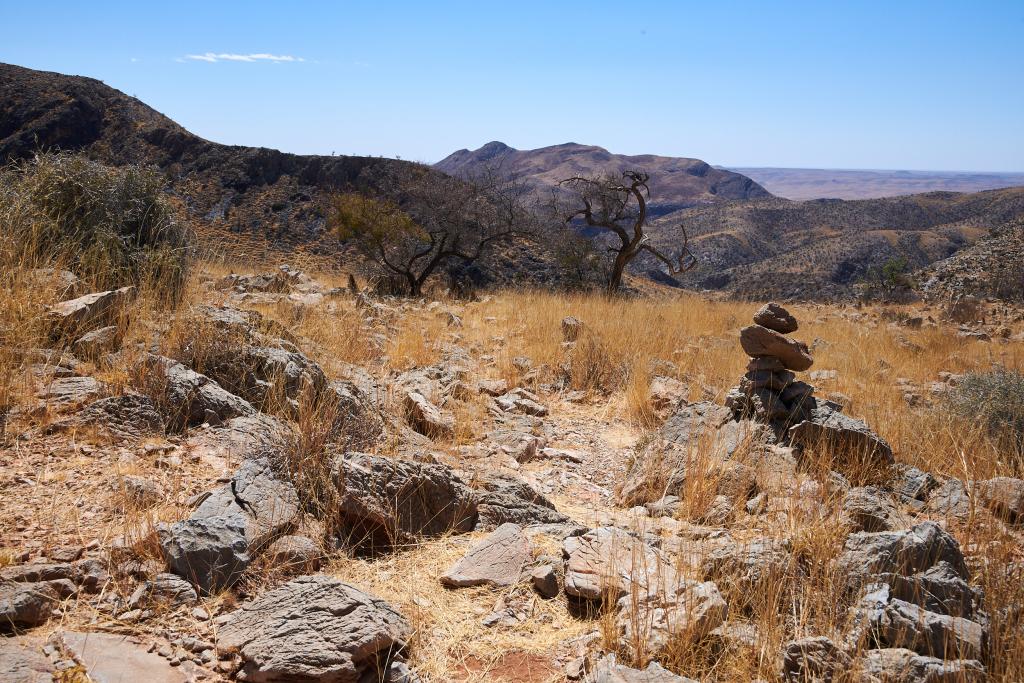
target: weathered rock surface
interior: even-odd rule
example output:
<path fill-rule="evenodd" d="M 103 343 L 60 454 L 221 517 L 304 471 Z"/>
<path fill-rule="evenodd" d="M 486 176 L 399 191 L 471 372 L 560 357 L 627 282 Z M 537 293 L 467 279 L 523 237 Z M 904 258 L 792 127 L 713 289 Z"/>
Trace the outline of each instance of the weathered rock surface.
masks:
<path fill-rule="evenodd" d="M 160 528 L 158 532 L 162 553 L 168 566 L 174 573 L 187 579 L 203 592 L 209 594 L 236 582 L 252 559 L 248 552 L 249 546 L 246 536 L 246 520 L 237 516 L 216 516 L 208 518 L 191 518 Z"/>
<path fill-rule="evenodd" d="M 336 459 L 331 477 L 338 491 L 338 503 L 335 532 L 340 540 L 358 548 L 373 551 L 413 542 L 417 537 L 472 530 L 477 521 L 477 497 L 449 467 L 439 464 L 425 464 L 360 453 L 350 453 Z"/>
<path fill-rule="evenodd" d="M 46 402 L 59 408 L 82 404 L 97 398 L 103 390 L 103 385 L 93 377 L 86 376 L 82 377 L 76 376 L 54 378 L 41 387 L 36 396 Z"/>
<path fill-rule="evenodd" d="M 286 423 L 276 418 L 262 414 L 231 418 L 221 426 L 202 429 L 192 434 L 185 443 L 185 448 L 204 462 L 216 467 L 237 466 L 247 459 L 255 459 L 263 456 L 276 460 L 291 447 L 296 437 L 294 430 Z"/>
<path fill-rule="evenodd" d="M 478 490 L 478 508 L 479 514 L 478 529 L 492 529 L 509 522 L 524 526 L 543 524 L 565 524 L 571 522 L 570 518 L 556 510 L 555 505 L 535 490 L 523 479 L 515 475 L 489 471 L 473 480 L 473 484 Z"/>
<path fill-rule="evenodd" d="M 1010 522 L 1019 523 L 1024 521 L 1024 480 L 1007 477 L 998 477 L 984 481 L 978 482 L 975 489 L 977 497 L 995 514 Z"/>
<path fill-rule="evenodd" d="M 737 541 L 715 548 L 707 555 L 702 564 L 703 576 L 741 587 L 744 590 L 754 590 L 793 575 L 797 570 L 796 565 L 786 541 L 768 538 L 756 538 L 748 540 Z"/>
<path fill-rule="evenodd" d="M 521 576 L 523 568 L 532 557 L 530 545 L 521 527 L 511 522 L 502 525 L 474 546 L 458 561 L 441 576 L 441 583 L 450 587 L 462 587 L 482 585 L 509 586 L 517 583 Z"/>
<path fill-rule="evenodd" d="M 145 681 L 149 683 L 188 683 L 188 678 L 182 668 L 173 666 L 157 653 L 147 651 L 145 646 L 129 637 L 110 633 L 63 631 L 58 636 L 62 648 L 84 667 L 93 683 L 121 683 L 125 681 Z"/>
<path fill-rule="evenodd" d="M 807 419 L 789 428 L 790 443 L 794 445 L 812 448 L 833 459 L 836 467 L 841 473 L 856 472 L 863 467 L 883 467 L 893 464 L 892 450 L 886 441 L 871 431 L 863 421 L 841 414 L 839 405 L 826 401 L 813 400 L 809 407 Z"/>
<path fill-rule="evenodd" d="M 308 571 L 314 571 L 319 568 L 322 554 L 321 550 L 313 540 L 305 536 L 287 535 L 277 539 L 266 549 L 266 556 L 273 566 L 291 570 Z"/>
<path fill-rule="evenodd" d="M 109 325 L 122 313 L 134 294 L 134 287 L 126 287 L 115 290 L 91 293 L 72 300 L 64 301 L 52 306 L 49 313 L 51 324 L 63 334 L 76 335 L 101 327 Z"/>
<path fill-rule="evenodd" d="M 38 646 L 34 646 L 21 637 L 0 637 L 0 681 L 7 683 L 52 683 L 52 676 L 53 666 Z"/>
<path fill-rule="evenodd" d="M 166 385 L 167 403 L 175 408 L 175 413 L 170 416 L 172 424 L 177 428 L 201 424 L 208 421 L 210 412 L 220 421 L 226 421 L 235 417 L 255 414 L 256 410 L 249 402 L 227 391 L 210 378 L 192 370 L 181 363 L 162 357 L 153 357 L 151 364 L 163 372 Z"/>
<path fill-rule="evenodd" d="M 925 507 L 926 512 L 932 515 L 949 520 L 961 522 L 966 521 L 971 515 L 971 499 L 963 482 L 957 479 L 947 479 L 939 484 L 928 497 Z"/>
<path fill-rule="evenodd" d="M 886 493 L 878 487 L 870 486 L 853 488 L 846 495 L 843 501 L 842 514 L 844 521 L 856 531 L 866 531 L 870 532 L 887 531 L 909 527 L 911 523 L 909 518 L 900 511 Z"/>
<path fill-rule="evenodd" d="M 151 398 L 132 393 L 95 400 L 68 417 L 50 425 L 49 430 L 54 432 L 88 426 L 92 426 L 102 432 L 121 439 L 137 439 L 147 434 L 162 433 L 164 429 L 164 419 L 157 405 Z"/>
<path fill-rule="evenodd" d="M 644 670 L 634 669 L 617 663 L 615 655 L 607 655 L 596 663 L 590 679 L 593 683 L 697 683 L 693 679 L 685 678 L 672 673 L 655 662 L 651 662 Z"/>
<path fill-rule="evenodd" d="M 847 573 L 851 583 L 863 582 L 878 574 L 885 573 L 910 575 L 927 570 L 941 561 L 946 562 L 959 577 L 966 579 L 968 575 L 962 552 L 956 540 L 935 523 L 930 521 L 921 523 L 906 531 L 870 532 L 852 533 L 846 540 L 844 550 L 837 560 L 838 567 Z"/>
<path fill-rule="evenodd" d="M 743 349 L 750 357 L 771 357 L 779 359 L 786 369 L 797 371 L 806 371 L 813 365 L 813 359 L 806 345 L 791 339 L 775 331 L 763 326 L 755 324 L 741 329 L 740 340 Z"/>
<path fill-rule="evenodd" d="M 780 305 L 773 302 L 766 304 L 754 314 L 753 319 L 754 323 L 770 330 L 784 334 L 788 334 L 794 332 L 798 329 L 798 324 L 796 318 Z"/>
<path fill-rule="evenodd" d="M 563 543 L 563 555 L 566 559 L 564 586 L 567 595 L 593 601 L 606 600 L 615 601 L 634 592 L 641 595 L 667 594 L 679 584 L 678 576 L 670 560 L 661 553 L 625 531 L 615 527 L 598 527 L 581 536 L 566 538 Z"/>
<path fill-rule="evenodd" d="M 236 651 L 242 656 L 245 680 L 255 683 L 283 683 L 289 681 L 336 683 L 360 683 L 387 669 L 390 660 L 401 654 L 412 631 L 406 619 L 387 603 L 350 585 L 328 576 L 312 575 L 297 578 L 267 592 L 230 615 L 230 619 L 220 629 L 217 646 L 222 651 Z"/>
<path fill-rule="evenodd" d="M 47 583 L 2 583 L 0 587 L 0 631 L 15 627 L 29 628 L 41 625 L 47 621 L 60 599 L 60 594 L 55 587 Z"/>
<path fill-rule="evenodd" d="M 945 661 L 934 657 L 922 656 L 908 649 L 898 648 L 884 648 L 867 651 L 858 663 L 867 683 L 982 683 L 988 679 L 984 667 L 977 660 L 965 660 Z"/>
<path fill-rule="evenodd" d="M 97 359 L 104 354 L 115 351 L 120 344 L 120 328 L 114 324 L 85 333 L 73 343 L 72 348 L 79 357 L 87 359 Z"/>
<path fill-rule="evenodd" d="M 716 584 L 710 581 L 701 583 L 681 578 L 675 586 L 666 586 L 666 590 L 634 596 L 626 595 L 619 599 L 617 625 L 626 643 L 632 642 L 637 638 L 642 638 L 645 650 L 650 653 L 657 653 L 663 650 L 675 639 L 685 636 L 699 640 L 705 637 L 724 622 L 728 611 L 727 605 Z"/>

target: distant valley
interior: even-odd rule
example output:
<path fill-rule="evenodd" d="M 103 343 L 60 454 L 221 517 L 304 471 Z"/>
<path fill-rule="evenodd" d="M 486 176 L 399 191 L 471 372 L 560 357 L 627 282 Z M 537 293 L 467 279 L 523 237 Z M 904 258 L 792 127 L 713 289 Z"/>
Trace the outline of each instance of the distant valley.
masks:
<path fill-rule="evenodd" d="M 825 198 L 850 199 L 864 199 L 888 197 L 936 191 L 961 192 L 973 192 L 1019 186 L 1024 186 L 1024 173 L 952 172 L 934 171 L 874 170 L 731 167 L 727 169 L 745 175 L 776 196 L 794 200 L 803 200 Z"/>

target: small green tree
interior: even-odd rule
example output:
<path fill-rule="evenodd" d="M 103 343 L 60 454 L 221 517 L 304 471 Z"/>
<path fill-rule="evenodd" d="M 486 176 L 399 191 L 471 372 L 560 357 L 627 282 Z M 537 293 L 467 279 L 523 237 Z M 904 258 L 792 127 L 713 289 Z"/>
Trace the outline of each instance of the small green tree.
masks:
<path fill-rule="evenodd" d="M 913 282 L 909 275 L 909 263 L 905 256 L 889 257 L 881 266 L 873 266 L 869 268 L 865 276 L 865 281 L 871 293 L 886 298 L 891 298 L 899 292 L 907 291 L 913 288 Z"/>

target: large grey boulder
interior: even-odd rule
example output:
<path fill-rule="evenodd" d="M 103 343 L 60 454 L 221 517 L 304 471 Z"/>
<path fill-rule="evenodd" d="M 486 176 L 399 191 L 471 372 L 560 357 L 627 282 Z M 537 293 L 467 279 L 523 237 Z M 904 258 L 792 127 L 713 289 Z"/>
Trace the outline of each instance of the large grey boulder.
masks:
<path fill-rule="evenodd" d="M 283 683 L 287 681 L 338 683 L 357 683 L 380 678 L 392 659 L 400 656 L 413 632 L 406 619 L 386 602 L 332 577 L 312 575 L 299 577 L 265 593 L 233 613 L 219 631 L 217 645 L 222 652 L 237 652 L 243 660 L 242 672 L 249 683 Z"/>
<path fill-rule="evenodd" d="M 45 623 L 60 600 L 60 594 L 54 586 L 48 583 L 1 583 L 0 588 L 0 630 L 6 630 L 15 627 L 31 628 Z"/>
<path fill-rule="evenodd" d="M 170 416 L 173 426 L 180 429 L 210 421 L 211 414 L 219 421 L 225 421 L 235 417 L 256 414 L 256 410 L 249 402 L 229 392 L 207 376 L 194 371 L 183 364 L 168 358 L 153 356 L 150 361 L 151 367 L 163 373 L 167 404 L 173 407 L 174 413 Z"/>
<path fill-rule="evenodd" d="M 593 672 L 586 680 L 590 683 L 697 683 L 692 679 L 682 677 L 672 673 L 655 662 L 650 662 L 646 668 L 642 670 L 635 669 L 618 663 L 615 655 L 611 654 L 600 659 L 595 665 Z"/>
<path fill-rule="evenodd" d="M 192 518 L 158 528 L 158 536 L 165 562 L 171 571 L 193 583 L 202 593 L 211 594 L 220 589 L 234 584 L 251 562 L 246 534 L 246 521 L 238 516 L 218 516 L 207 518 Z"/>
<path fill-rule="evenodd" d="M 49 660 L 42 652 L 40 647 L 29 642 L 23 637 L 0 637 L 0 681 L 7 683 L 52 683 L 52 675 L 53 667 Z"/>
<path fill-rule="evenodd" d="M 763 326 L 755 324 L 743 328 L 740 333 L 740 342 L 743 349 L 748 355 L 755 358 L 764 357 L 773 357 L 781 361 L 785 368 L 795 371 L 805 371 L 813 365 L 813 359 L 806 345 L 789 338 L 780 333 Z"/>
<path fill-rule="evenodd" d="M 670 559 L 659 551 L 627 532 L 616 527 L 598 527 L 581 536 L 570 536 L 563 541 L 563 555 L 566 561 L 564 583 L 564 589 L 568 596 L 594 601 L 617 601 L 625 595 L 666 595 L 680 584 L 679 577 Z"/>
<path fill-rule="evenodd" d="M 233 584 L 248 565 L 253 557 L 275 538 L 286 532 L 295 524 L 299 511 L 299 502 L 294 486 L 276 471 L 267 457 L 258 457 L 245 461 L 229 482 L 209 495 L 193 512 L 189 519 L 158 529 L 158 535 L 165 558 L 171 571 L 191 581 L 203 592 L 208 593 Z"/>
<path fill-rule="evenodd" d="M 867 651 L 858 662 L 859 668 L 865 683 L 983 683 L 988 679 L 983 665 L 978 660 L 966 660 L 944 661 L 939 658 L 920 655 L 911 650 L 903 648 L 881 648 Z"/>
<path fill-rule="evenodd" d="M 918 524 L 908 530 L 899 531 L 854 533 L 847 537 L 843 551 L 837 559 L 837 567 L 846 573 L 852 585 L 863 583 L 882 573 L 910 575 L 924 571 L 942 561 L 946 562 L 959 577 L 966 579 L 969 574 L 959 545 L 955 539 L 935 523 L 931 521 Z"/>
<path fill-rule="evenodd" d="M 827 401 L 811 399 L 805 402 L 807 419 L 791 427 L 788 432 L 791 445 L 809 447 L 820 454 L 833 459 L 834 468 L 845 474 L 861 474 L 861 468 L 888 466 L 893 463 L 893 453 L 887 442 L 869 429 L 865 422 L 840 413 L 840 405 Z"/>
<path fill-rule="evenodd" d="M 554 504 L 535 490 L 521 477 L 496 471 L 488 471 L 471 481 L 477 490 L 479 518 L 477 529 L 492 529 L 506 523 L 513 523 L 523 526 L 546 524 L 566 524 L 572 522 L 567 516 L 557 511 Z"/>
<path fill-rule="evenodd" d="M 335 532 L 341 541 L 370 552 L 387 549 L 413 542 L 422 536 L 436 536 L 451 532 L 471 531 L 477 523 L 477 496 L 449 467 L 441 464 L 426 464 L 361 453 L 351 453 L 338 457 L 335 461 L 331 476 L 338 493 L 335 523 Z"/>
<path fill-rule="evenodd" d="M 502 525 L 470 549 L 467 553 L 442 575 L 440 580 L 443 585 L 450 587 L 464 587 L 482 585 L 507 586 L 513 585 L 519 581 L 523 568 L 532 558 L 530 543 L 524 534 L 522 528 L 515 524 L 509 523 Z"/>

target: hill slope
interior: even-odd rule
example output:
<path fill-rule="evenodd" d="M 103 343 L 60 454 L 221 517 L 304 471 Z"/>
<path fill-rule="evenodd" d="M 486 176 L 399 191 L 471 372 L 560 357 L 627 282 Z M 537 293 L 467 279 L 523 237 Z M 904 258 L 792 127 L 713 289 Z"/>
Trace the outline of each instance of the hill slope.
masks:
<path fill-rule="evenodd" d="M 338 245 L 317 244 L 325 229 L 321 201 L 324 192 L 350 185 L 367 166 L 397 166 L 407 162 L 369 157 L 296 155 L 265 148 L 223 145 L 200 138 L 140 101 L 94 79 L 33 70 L 0 63 L 0 163 L 27 158 L 39 150 L 77 151 L 111 165 L 140 163 L 157 166 L 166 173 L 174 190 L 183 197 L 191 211 L 206 226 L 261 239 L 272 249 L 288 249 L 302 244 L 333 251 Z"/>
<path fill-rule="evenodd" d="M 670 250 L 681 223 L 690 235 L 690 246 L 700 261 L 700 267 L 688 275 L 687 285 L 724 290 L 744 296 L 808 299 L 846 297 L 871 265 L 882 265 L 889 257 L 905 257 L 913 269 L 925 267 L 977 242 L 994 230 L 1024 216 L 1024 187 L 967 194 L 937 192 L 893 198 L 851 201 L 827 200 L 796 202 L 778 198 L 713 205 L 676 212 L 657 220 L 651 230 L 654 241 Z"/>
<path fill-rule="evenodd" d="M 740 174 L 713 167 L 701 160 L 650 155 L 629 156 L 611 153 L 600 147 L 569 143 L 531 150 L 517 150 L 500 142 L 491 142 L 476 150 L 459 150 L 436 164 L 435 168 L 453 175 L 475 174 L 489 167 L 497 167 L 503 172 L 519 176 L 539 191 L 546 191 L 555 187 L 560 180 L 578 175 L 589 176 L 608 172 L 617 173 L 630 169 L 641 169 L 650 173 L 651 213 L 658 215 L 685 208 L 720 201 L 771 197 L 765 189 L 750 179 Z"/>
<path fill-rule="evenodd" d="M 826 198 L 855 199 L 878 198 L 937 191 L 972 192 L 1018 186 L 1024 186 L 1024 173 L 993 173 L 867 170 L 779 168 L 730 168 L 753 179 L 775 195 L 795 200 Z"/>

